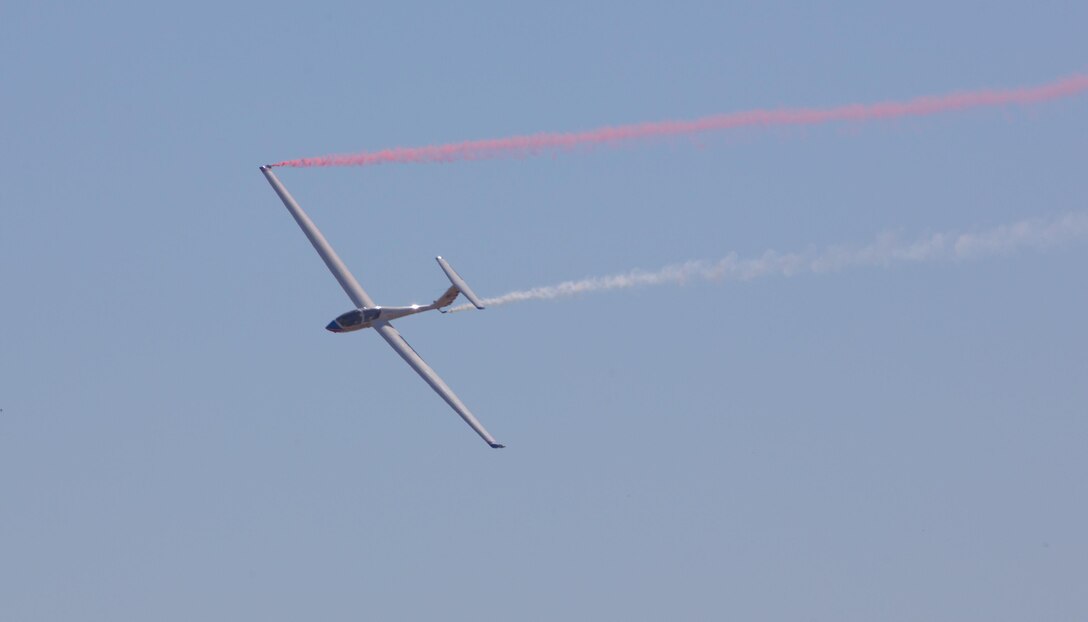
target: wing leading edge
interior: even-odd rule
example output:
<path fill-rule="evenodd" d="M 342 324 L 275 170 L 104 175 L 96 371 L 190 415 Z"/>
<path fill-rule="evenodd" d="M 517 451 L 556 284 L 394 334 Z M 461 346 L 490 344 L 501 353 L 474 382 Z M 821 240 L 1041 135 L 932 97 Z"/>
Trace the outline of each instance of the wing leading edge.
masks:
<path fill-rule="evenodd" d="M 267 165 L 260 169 L 329 269 L 352 301 L 359 308 L 376 306 L 373 301 L 343 263 L 313 222 L 297 203 Z M 504 447 L 495 440 L 451 389 L 419 355 L 390 323 L 383 321 L 374 324 L 374 328 L 383 338 L 452 409 L 492 448 Z"/>
<path fill-rule="evenodd" d="M 274 174 L 269 166 L 261 166 L 260 169 L 307 237 L 326 265 L 357 308 L 377 306 L 361 286 L 335 252 L 316 226 Z"/>

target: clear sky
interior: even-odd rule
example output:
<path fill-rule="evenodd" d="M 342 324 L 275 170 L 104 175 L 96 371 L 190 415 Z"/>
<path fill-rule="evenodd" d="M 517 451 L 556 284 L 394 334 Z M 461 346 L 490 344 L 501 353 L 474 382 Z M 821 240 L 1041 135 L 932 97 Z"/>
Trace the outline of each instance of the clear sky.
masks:
<path fill-rule="evenodd" d="M 0 19 L 0 619 L 25 621 L 210 620 L 1068 620 L 1088 618 L 1088 451 L 1088 297 L 1085 240 L 991 257 L 847 269 L 830 273 L 638 288 L 402 320 L 397 326 L 507 448 L 490 451 L 374 333 L 332 335 L 322 327 L 351 305 L 257 170 L 262 163 L 307 156 L 708 115 L 757 108 L 836 106 L 976 89 L 1036 85 L 1088 69 L 1088 3 L 1078 2 L 761 3 L 445 3 L 56 3 L 6 2 Z M 375 300 L 390 305 L 432 301 L 448 284 L 432 257 L 443 254 L 483 296 L 567 280 L 703 259 L 869 244 L 885 231 L 909 240 L 943 231 L 967 232 L 1088 209 L 1088 97 L 887 122 L 730 132 L 522 159 L 277 171 Z"/>

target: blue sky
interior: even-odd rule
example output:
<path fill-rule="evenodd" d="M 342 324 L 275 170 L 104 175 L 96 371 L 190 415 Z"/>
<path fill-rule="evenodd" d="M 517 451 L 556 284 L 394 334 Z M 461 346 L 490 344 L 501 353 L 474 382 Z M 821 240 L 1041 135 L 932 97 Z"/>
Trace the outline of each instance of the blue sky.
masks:
<path fill-rule="evenodd" d="M 846 270 L 831 274 L 636 289 L 400 321 L 399 328 L 508 449 L 487 448 L 374 334 L 331 335 L 322 326 L 351 306 L 257 170 L 258 164 L 289 158 L 769 108 L 863 103 L 968 89 L 1030 86 L 1086 70 L 1085 3 L 781 3 L 600 3 L 492 4 L 113 3 L 97 6 L 42 2 L 0 8 L 0 286 L 0 618 L 16 620 L 572 619 L 969 620 L 1079 619 L 1088 615 L 1084 438 L 1088 435 L 1087 244 L 980 259 Z M 533 158 L 434 165 L 298 170 L 278 172 L 375 300 L 392 305 L 431 301 L 447 283 L 431 257 L 444 254 L 481 295 L 689 260 L 868 243 L 887 230 L 909 239 L 942 231 L 969 231 L 1087 209 L 1084 163 L 1088 99 L 1083 96 L 1028 108 L 991 109 L 885 123 L 746 131 Z"/>

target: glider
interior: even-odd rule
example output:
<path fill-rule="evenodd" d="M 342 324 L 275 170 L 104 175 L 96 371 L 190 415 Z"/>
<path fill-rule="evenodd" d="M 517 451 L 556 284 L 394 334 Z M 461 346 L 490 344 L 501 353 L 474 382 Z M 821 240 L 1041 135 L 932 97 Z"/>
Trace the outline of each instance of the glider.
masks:
<path fill-rule="evenodd" d="M 478 309 L 484 308 L 480 300 L 448 262 L 440 256 L 435 259 L 451 283 L 451 287 L 431 304 L 402 307 L 384 307 L 376 305 L 343 263 L 318 229 L 274 174 L 270 166 L 261 166 L 260 169 L 324 262 L 357 308 L 340 315 L 327 325 L 326 330 L 337 333 L 373 328 L 466 423 L 492 448 L 504 448 L 491 435 L 450 388 L 405 340 L 393 326 L 390 320 L 430 310 L 440 310 L 452 304 L 459 294 L 463 295 Z"/>

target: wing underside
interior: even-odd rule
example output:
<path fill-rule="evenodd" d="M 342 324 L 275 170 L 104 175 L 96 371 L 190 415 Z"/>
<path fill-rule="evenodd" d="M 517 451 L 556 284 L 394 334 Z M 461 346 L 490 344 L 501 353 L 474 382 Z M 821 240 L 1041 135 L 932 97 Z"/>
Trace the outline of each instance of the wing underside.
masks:
<path fill-rule="evenodd" d="M 504 447 L 496 441 L 458 397 L 441 378 L 419 355 L 392 325 L 387 322 L 381 322 L 372 326 L 386 341 L 417 373 L 435 392 L 439 394 L 475 432 L 493 448 Z"/>

